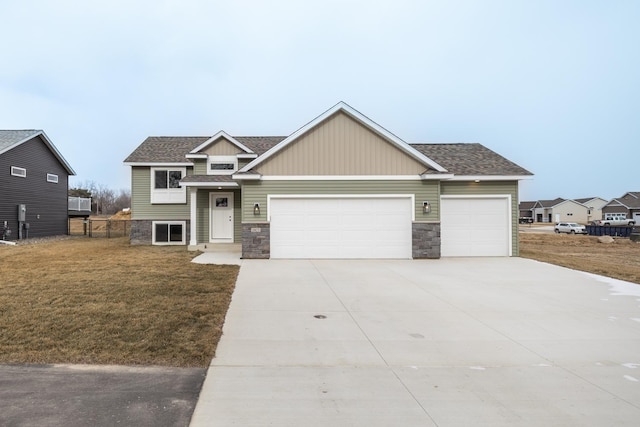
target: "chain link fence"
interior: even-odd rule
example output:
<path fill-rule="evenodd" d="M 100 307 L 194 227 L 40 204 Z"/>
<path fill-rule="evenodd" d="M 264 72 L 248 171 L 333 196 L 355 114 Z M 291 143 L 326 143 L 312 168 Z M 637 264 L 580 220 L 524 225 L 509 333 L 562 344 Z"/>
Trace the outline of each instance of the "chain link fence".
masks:
<path fill-rule="evenodd" d="M 69 218 L 69 235 L 82 235 L 92 237 L 112 238 L 119 237 L 127 237 L 130 235 L 131 221 L 129 220 L 102 218 Z"/>

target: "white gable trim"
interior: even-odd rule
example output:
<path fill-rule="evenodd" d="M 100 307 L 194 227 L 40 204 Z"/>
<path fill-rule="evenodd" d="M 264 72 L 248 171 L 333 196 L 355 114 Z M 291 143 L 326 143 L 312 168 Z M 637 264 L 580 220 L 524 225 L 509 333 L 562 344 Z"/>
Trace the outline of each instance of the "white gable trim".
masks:
<path fill-rule="evenodd" d="M 406 154 L 412 157 L 422 163 L 440 172 L 447 172 L 446 169 L 421 153 L 399 138 L 345 103 L 340 102 L 319 116 L 296 131 L 253 161 L 248 164 L 239 171 L 246 172 L 250 170 L 274 155 L 283 149 L 313 128 L 334 114 L 340 111 L 345 113 L 364 125 L 390 142 Z"/>
<path fill-rule="evenodd" d="M 213 143 L 220 138 L 224 138 L 245 152 L 251 154 L 255 153 L 250 149 L 225 132 L 224 131 L 220 131 L 192 150 L 189 154 L 195 154 L 199 152 L 205 148 Z"/>
<path fill-rule="evenodd" d="M 0 150 L 0 155 L 24 143 L 33 139 L 38 136 L 41 136 L 47 146 L 52 152 L 54 155 L 67 171 L 69 175 L 76 175 L 75 171 L 72 168 L 48 137 L 43 130 L 38 130 L 31 135 L 9 146 L 2 150 Z"/>

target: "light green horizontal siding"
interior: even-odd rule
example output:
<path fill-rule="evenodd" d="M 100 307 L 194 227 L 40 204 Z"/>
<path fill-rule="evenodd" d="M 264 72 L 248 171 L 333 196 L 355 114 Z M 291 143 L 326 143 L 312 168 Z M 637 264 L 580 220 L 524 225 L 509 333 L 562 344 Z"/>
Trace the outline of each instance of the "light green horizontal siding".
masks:
<path fill-rule="evenodd" d="M 316 194 L 347 195 L 352 194 L 356 195 L 367 194 L 415 194 L 415 222 L 439 221 L 439 183 L 435 181 L 406 180 L 408 181 L 269 181 L 245 182 L 242 187 L 243 196 L 242 207 L 242 222 L 267 222 L 267 195 L 299 194 L 301 195 Z M 422 214 L 422 201 L 430 201 L 432 211 L 428 214 Z M 254 203 L 259 203 L 261 208 L 260 215 L 254 215 Z"/>
<path fill-rule="evenodd" d="M 150 204 L 151 182 L 151 175 L 149 167 L 132 167 L 131 176 L 131 181 L 132 219 L 137 220 L 180 220 L 189 219 L 189 214 L 190 210 L 189 205 L 189 192 L 187 189 L 186 200 L 187 202 L 183 204 Z M 191 173 L 191 168 L 187 168 L 187 173 Z"/>
<path fill-rule="evenodd" d="M 193 159 L 194 166 L 193 170 L 193 174 L 196 175 L 206 175 L 207 173 L 207 160 L 205 159 Z"/>
<path fill-rule="evenodd" d="M 512 252 L 513 256 L 519 256 L 518 216 L 518 181 L 486 181 L 482 182 L 462 181 L 453 181 L 449 182 L 443 181 L 441 185 L 441 195 L 503 195 L 507 194 L 511 195 L 512 243 Z"/>

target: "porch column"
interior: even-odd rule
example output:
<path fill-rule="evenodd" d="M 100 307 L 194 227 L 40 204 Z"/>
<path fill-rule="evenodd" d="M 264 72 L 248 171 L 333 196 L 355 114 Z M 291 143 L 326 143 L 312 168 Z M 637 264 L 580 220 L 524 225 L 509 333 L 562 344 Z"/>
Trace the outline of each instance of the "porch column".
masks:
<path fill-rule="evenodd" d="M 197 192 L 197 188 L 193 186 L 190 190 L 190 240 L 189 245 L 193 246 L 197 245 L 197 223 L 196 214 Z"/>

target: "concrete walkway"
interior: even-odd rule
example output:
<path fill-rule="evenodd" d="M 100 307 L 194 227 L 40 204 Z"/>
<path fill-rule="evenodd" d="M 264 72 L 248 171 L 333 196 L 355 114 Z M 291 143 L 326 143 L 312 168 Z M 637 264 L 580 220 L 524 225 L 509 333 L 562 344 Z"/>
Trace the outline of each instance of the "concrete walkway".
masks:
<path fill-rule="evenodd" d="M 640 418 L 640 285 L 615 281 L 517 257 L 420 261 L 277 261 L 244 260 L 224 328 L 224 333 L 202 389 L 191 423 L 195 426 L 509 426 L 637 426 Z"/>

